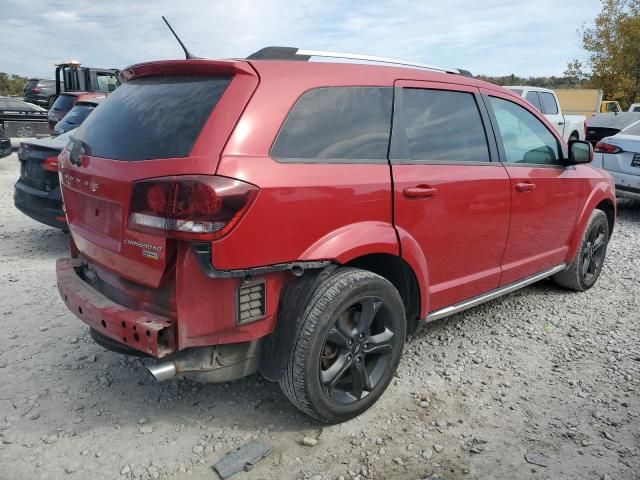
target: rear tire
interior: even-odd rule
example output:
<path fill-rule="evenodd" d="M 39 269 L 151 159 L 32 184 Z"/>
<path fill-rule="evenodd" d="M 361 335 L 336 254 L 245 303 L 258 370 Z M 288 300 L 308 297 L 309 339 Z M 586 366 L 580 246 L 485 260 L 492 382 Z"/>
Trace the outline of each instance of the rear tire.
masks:
<path fill-rule="evenodd" d="M 279 382 L 283 392 L 293 405 L 304 413 L 322 422 L 333 423 L 345 421 L 357 416 L 373 405 L 386 389 L 396 370 L 401 356 L 406 334 L 406 323 L 404 305 L 396 288 L 383 277 L 368 271 L 351 268 L 339 268 L 317 287 L 298 325 L 293 346 L 283 375 Z"/>
<path fill-rule="evenodd" d="M 602 210 L 594 210 L 592 213 L 584 233 L 580 247 L 573 261 L 567 269 L 553 276 L 554 282 L 560 286 L 577 291 L 585 291 L 592 287 L 596 282 L 601 272 L 606 255 L 609 238 L 609 225 L 607 216 Z"/>

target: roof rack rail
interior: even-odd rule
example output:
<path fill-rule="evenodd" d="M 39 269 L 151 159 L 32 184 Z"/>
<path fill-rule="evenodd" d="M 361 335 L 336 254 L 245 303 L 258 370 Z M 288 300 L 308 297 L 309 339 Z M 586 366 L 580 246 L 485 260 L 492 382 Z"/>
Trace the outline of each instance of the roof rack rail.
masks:
<path fill-rule="evenodd" d="M 248 56 L 246 60 L 286 60 L 309 61 L 311 57 L 318 57 L 365 61 L 410 67 L 455 74 L 459 74 L 471 77 L 471 73 L 466 70 L 454 68 L 450 68 L 432 65 L 391 58 L 341 52 L 314 50 L 308 50 L 291 47 L 283 47 L 273 46 L 271 47 L 266 47 Z"/>

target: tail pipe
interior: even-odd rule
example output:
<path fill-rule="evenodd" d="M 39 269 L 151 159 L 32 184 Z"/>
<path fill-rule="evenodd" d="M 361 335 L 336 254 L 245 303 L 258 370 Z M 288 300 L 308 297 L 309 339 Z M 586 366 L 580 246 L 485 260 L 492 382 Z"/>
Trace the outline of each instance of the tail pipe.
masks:
<path fill-rule="evenodd" d="M 178 371 L 174 362 L 170 361 L 152 365 L 147 367 L 148 372 L 154 377 L 156 381 L 161 382 L 169 380 L 177 375 Z"/>

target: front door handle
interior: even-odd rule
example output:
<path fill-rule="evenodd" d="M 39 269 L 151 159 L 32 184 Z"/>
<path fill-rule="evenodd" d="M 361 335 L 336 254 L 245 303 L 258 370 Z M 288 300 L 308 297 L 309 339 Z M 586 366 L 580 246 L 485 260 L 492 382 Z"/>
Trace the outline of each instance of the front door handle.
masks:
<path fill-rule="evenodd" d="M 526 193 L 535 190 L 536 186 L 534 183 L 528 182 L 520 182 L 515 184 L 515 188 L 517 191 Z"/>
<path fill-rule="evenodd" d="M 432 187 L 424 186 L 418 186 L 416 187 L 405 188 L 403 191 L 404 196 L 408 198 L 421 199 L 430 198 L 436 195 L 437 189 Z"/>

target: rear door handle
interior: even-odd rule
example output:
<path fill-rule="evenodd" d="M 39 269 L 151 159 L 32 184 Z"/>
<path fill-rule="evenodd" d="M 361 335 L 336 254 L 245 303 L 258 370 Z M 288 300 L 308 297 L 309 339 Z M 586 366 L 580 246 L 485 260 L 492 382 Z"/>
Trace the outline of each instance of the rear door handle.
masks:
<path fill-rule="evenodd" d="M 405 188 L 403 191 L 404 196 L 408 198 L 422 199 L 426 198 L 430 198 L 435 196 L 438 190 L 435 188 L 424 186 L 418 186 L 416 187 Z"/>
<path fill-rule="evenodd" d="M 536 186 L 534 183 L 526 182 L 520 182 L 515 184 L 515 188 L 517 191 L 526 193 L 535 190 Z"/>

